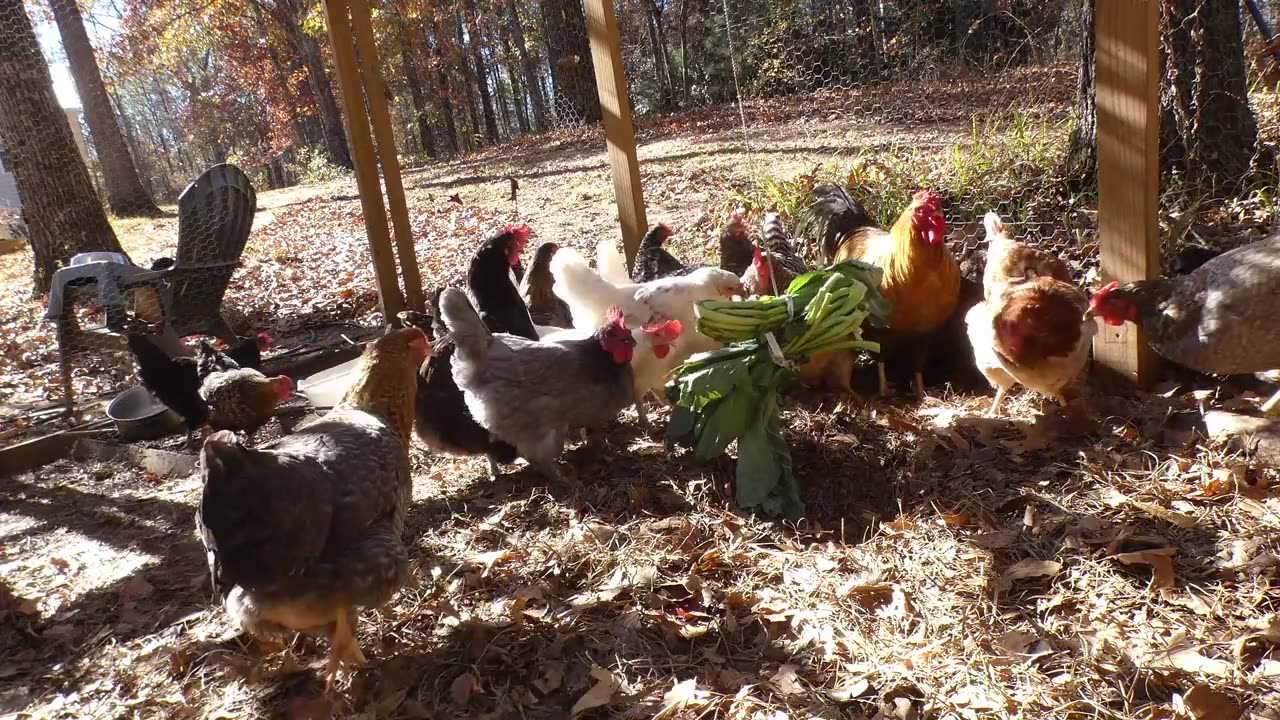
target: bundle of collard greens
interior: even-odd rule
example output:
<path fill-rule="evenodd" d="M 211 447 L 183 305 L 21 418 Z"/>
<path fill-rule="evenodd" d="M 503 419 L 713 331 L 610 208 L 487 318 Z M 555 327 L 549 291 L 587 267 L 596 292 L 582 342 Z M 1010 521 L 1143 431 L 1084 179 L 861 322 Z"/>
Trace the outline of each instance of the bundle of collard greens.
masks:
<path fill-rule="evenodd" d="M 766 296 L 750 301 L 708 301 L 697 304 L 698 331 L 727 345 L 718 351 L 696 355 L 679 368 L 666 388 L 673 410 L 667 434 L 673 441 L 691 448 L 703 459 L 717 458 L 733 440 L 738 440 L 736 488 L 738 506 L 773 516 L 800 517 L 805 510 L 793 472 L 789 448 L 780 431 L 779 388 L 797 378 L 797 370 L 814 352 L 836 349 L 859 349 L 879 353 L 879 345 L 860 338 L 864 320 L 883 327 L 891 306 L 879 293 L 882 271 L 873 265 L 851 260 L 795 278 L 783 296 Z"/>

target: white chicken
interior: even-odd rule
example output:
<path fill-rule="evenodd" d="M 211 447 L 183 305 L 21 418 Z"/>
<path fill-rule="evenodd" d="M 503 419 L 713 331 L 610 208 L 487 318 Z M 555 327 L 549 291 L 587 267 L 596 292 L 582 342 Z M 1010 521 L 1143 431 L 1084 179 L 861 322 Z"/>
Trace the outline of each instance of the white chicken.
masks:
<path fill-rule="evenodd" d="M 696 331 L 695 305 L 700 301 L 742 295 L 741 281 L 730 272 L 716 268 L 701 268 L 685 276 L 664 278 L 646 283 L 616 285 L 607 281 L 589 267 L 581 255 L 569 249 L 561 249 L 552 260 L 552 272 L 556 280 L 554 290 L 570 307 L 575 329 L 542 336 L 542 340 L 553 341 L 590 330 L 593 324 L 602 323 L 610 306 L 617 305 L 630 327 L 642 328 L 635 335 L 637 350 L 632 360 L 638 412 L 642 426 L 648 423 L 642 400 L 648 392 L 661 390 L 670 372 L 695 353 L 717 349 L 720 344 Z M 600 264 L 607 267 L 610 260 Z"/>

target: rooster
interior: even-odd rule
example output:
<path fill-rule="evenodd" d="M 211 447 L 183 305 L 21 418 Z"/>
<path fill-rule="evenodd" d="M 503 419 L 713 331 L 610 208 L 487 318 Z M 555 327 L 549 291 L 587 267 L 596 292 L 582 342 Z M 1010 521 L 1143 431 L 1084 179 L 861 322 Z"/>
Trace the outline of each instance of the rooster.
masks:
<path fill-rule="evenodd" d="M 663 246 L 666 240 L 674 235 L 674 230 L 667 223 L 661 223 L 648 231 L 641 240 L 634 260 L 631 279 L 638 284 L 662 278 L 686 275 L 703 266 L 697 265 L 689 265 L 676 258 Z"/>
<path fill-rule="evenodd" d="M 215 589 L 234 625 L 254 636 L 275 639 L 288 632 L 325 633 L 332 639 L 325 684 L 330 687 L 340 671 L 365 662 L 355 634 L 359 608 L 383 605 L 409 577 L 409 557 L 401 536 L 413 489 L 408 452 L 413 415 L 416 370 L 431 350 L 420 329 L 393 330 L 367 346 L 356 380 L 336 408 L 261 449 L 246 448 L 232 432 L 216 432 L 206 440 L 199 465 L 204 484 L 196 521 Z"/>
<path fill-rule="evenodd" d="M 200 393 L 200 378 L 197 360 L 191 357 L 181 357 L 171 358 L 159 347 L 142 335 L 129 333 L 126 338 L 128 347 L 138 366 L 138 372 L 142 385 L 164 405 L 183 418 L 188 430 L 187 445 L 191 445 L 196 433 L 209 422 L 209 408 Z"/>
<path fill-rule="evenodd" d="M 536 342 L 512 335 L 491 333 L 461 291 L 450 288 L 443 291 L 440 301 L 441 316 L 455 343 L 452 374 L 474 418 L 496 436 L 509 443 L 536 469 L 555 482 L 562 478 L 556 463 L 570 429 L 600 427 L 613 421 L 621 409 L 634 403 L 634 383 L 630 366 L 636 342 L 617 307 L 608 308 L 605 322 L 591 337 L 554 342 Z"/>
<path fill-rule="evenodd" d="M 546 242 L 539 247 L 521 285 L 520 292 L 528 308 L 533 324 L 537 326 L 556 328 L 573 328 L 571 315 L 568 305 L 554 294 L 553 288 L 555 280 L 550 270 L 551 259 L 559 248 L 555 242 Z"/>
<path fill-rule="evenodd" d="M 1096 324 L 1084 318 L 1088 305 L 1088 296 L 1072 283 L 1068 268 L 1057 258 L 1013 240 L 998 215 L 989 212 L 984 219 L 989 247 L 984 278 L 985 300 L 974 305 L 965 317 L 977 367 L 997 391 L 989 412 L 995 415 L 1008 390 L 1017 384 L 1052 397 L 1065 407 L 1064 388 L 1079 376 L 1087 362 Z"/>
<path fill-rule="evenodd" d="M 928 190 L 919 190 L 889 231 L 876 227 L 863 207 L 836 185 L 822 185 L 812 190 L 813 202 L 805 211 L 804 224 L 817 236 L 820 255 L 824 262 L 840 262 L 847 259 L 855 259 L 877 265 L 885 271 L 880 293 L 893 304 L 886 331 L 868 328 L 867 337 L 885 343 L 887 353 L 901 347 L 912 362 L 914 392 L 919 396 L 924 394 L 922 369 L 927 356 L 930 336 L 946 324 L 957 304 L 961 277 L 958 263 L 945 244 L 946 224 L 941 212 L 941 198 Z M 835 356 L 820 352 L 811 361 L 824 374 L 829 385 L 846 389 L 853 360 L 850 351 L 836 351 Z M 880 395 L 888 394 L 882 355 L 877 364 Z"/>
<path fill-rule="evenodd" d="M 1112 282 L 1101 289 L 1090 299 L 1088 317 L 1096 316 L 1114 327 L 1131 321 L 1142 330 L 1153 349 L 1166 359 L 1200 372 L 1220 375 L 1262 373 L 1280 368 L 1280 336 L 1276 331 L 1275 312 L 1280 303 L 1280 232 L 1214 257 L 1186 275 L 1138 281 L 1122 285 Z M 1280 403 L 1280 392 L 1263 404 L 1263 412 L 1274 413 Z"/>

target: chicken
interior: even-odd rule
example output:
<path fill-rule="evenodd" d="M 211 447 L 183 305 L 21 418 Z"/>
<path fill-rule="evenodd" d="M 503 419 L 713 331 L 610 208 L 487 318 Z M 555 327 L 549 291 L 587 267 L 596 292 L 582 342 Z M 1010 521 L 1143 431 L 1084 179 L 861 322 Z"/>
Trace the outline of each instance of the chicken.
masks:
<path fill-rule="evenodd" d="M 736 209 L 721 230 L 719 241 L 720 268 L 727 270 L 737 276 L 742 276 L 752 265 L 756 247 L 748 235 L 744 222 L 744 212 Z"/>
<path fill-rule="evenodd" d="M 957 304 L 960 287 L 959 265 L 945 244 L 946 224 L 941 212 L 941 199 L 931 191 L 919 190 L 888 232 L 874 226 L 864 208 L 835 185 L 822 185 L 812 191 L 814 202 L 806 209 L 804 225 L 816 232 L 823 262 L 839 262 L 851 258 L 877 265 L 885 271 L 880 293 L 893 304 L 886 331 L 870 327 L 864 335 L 883 344 L 887 354 L 902 350 L 911 362 L 915 395 L 924 396 L 923 369 L 932 335 L 946 324 Z M 821 374 L 828 385 L 848 391 L 848 377 L 854 362 L 850 351 L 817 354 L 810 360 L 814 367 L 802 372 L 802 376 Z M 888 394 L 883 354 L 877 364 L 880 395 Z"/>
<path fill-rule="evenodd" d="M 613 421 L 621 409 L 634 403 L 634 381 L 630 365 L 636 342 L 616 306 L 606 311 L 607 320 L 591 337 L 560 342 L 536 342 L 512 335 L 490 332 L 460 290 L 444 289 L 440 302 L 442 317 L 456 344 L 452 367 L 454 379 L 463 392 L 472 415 L 486 429 L 515 447 L 520 455 L 552 481 L 561 478 L 556 462 L 570 429 L 600 427 Z"/>
<path fill-rule="evenodd" d="M 138 372 L 142 385 L 163 404 L 182 417 L 188 430 L 188 444 L 192 441 L 194 434 L 209 422 L 208 405 L 200 394 L 200 383 L 197 360 L 191 357 L 170 358 L 164 351 L 142 335 L 129 333 L 126 338 L 128 347 L 138 365 Z"/>
<path fill-rule="evenodd" d="M 554 278 L 550 270 L 550 261 L 558 249 L 557 243 L 547 242 L 538 248 L 520 289 L 521 294 L 528 308 L 534 326 L 566 328 L 574 327 L 568 305 L 553 293 Z"/>
<path fill-rule="evenodd" d="M 779 295 L 785 293 L 792 280 L 808 271 L 805 262 L 801 259 L 792 245 L 787 232 L 778 213 L 768 213 L 762 224 L 763 242 L 766 253 L 757 247 L 753 249 L 752 265 L 742 275 L 742 281 L 746 292 L 752 295 Z"/>
<path fill-rule="evenodd" d="M 416 370 L 431 350 L 420 329 L 392 330 L 366 348 L 357 378 L 336 407 L 287 436 L 256 450 L 243 446 L 231 432 L 215 432 L 205 442 L 199 467 L 204 486 L 195 522 L 207 556 L 211 578 L 232 623 L 242 631 L 263 639 L 276 639 L 288 632 L 325 633 L 332 639 L 325 681 L 330 687 L 340 671 L 365 661 L 355 636 L 359 609 L 384 605 L 409 577 L 408 555 L 401 537 L 412 488 L 408 450 L 413 414 Z"/>
<path fill-rule="evenodd" d="M 608 282 L 615 285 L 626 285 L 632 282 L 626 267 L 625 259 L 614 243 L 608 240 L 602 240 L 597 244 L 596 263 L 597 273 Z"/>
<path fill-rule="evenodd" d="M 286 376 L 267 377 L 257 370 L 242 367 L 241 369 L 213 372 L 201 382 L 199 393 L 209 407 L 209 425 L 215 430 L 232 430 L 246 432 L 250 437 L 274 415 L 277 406 L 291 397 L 294 389 L 294 382 Z"/>
<path fill-rule="evenodd" d="M 467 290 L 474 304 L 480 311 L 483 321 L 496 332 L 507 332 L 531 339 L 537 338 L 530 315 L 519 290 L 520 282 L 511 280 L 513 273 L 512 268 L 517 266 L 526 244 L 529 232 L 527 227 L 521 224 L 509 224 L 502 232 L 486 239 L 473 257 L 466 276 Z"/>
<path fill-rule="evenodd" d="M 664 222 L 648 230 L 643 237 L 638 247 L 631 274 L 631 279 L 638 284 L 666 277 L 674 277 L 688 274 L 703 266 L 697 265 L 689 265 L 676 258 L 662 246 L 666 240 L 674 235 L 674 230 Z"/>
<path fill-rule="evenodd" d="M 461 390 L 455 381 L 452 368 L 455 346 L 443 322 L 439 303 L 442 291 L 437 291 L 432 298 L 433 311 L 430 326 L 436 346 L 432 356 L 419 370 L 415 426 L 417 434 L 433 452 L 457 456 L 485 455 L 488 461 L 488 472 L 491 479 L 497 479 L 499 464 L 510 464 L 519 457 L 511 445 L 498 440 L 472 417 Z M 468 267 L 468 289 L 490 331 L 511 333 L 529 339 L 536 339 L 537 335 L 527 309 L 516 290 L 506 279 L 514 240 L 498 236 L 486 240 L 475 253 Z M 537 264 L 527 274 L 532 278 Z"/>
<path fill-rule="evenodd" d="M 225 351 L 216 350 L 207 340 L 201 340 L 197 346 L 197 368 L 201 382 L 213 372 L 245 368 L 257 370 L 261 368 L 261 352 L 270 349 L 273 339 L 268 333 L 263 332 L 252 338 L 241 338 L 239 343 Z"/>
<path fill-rule="evenodd" d="M 1280 338 L 1276 331 L 1275 311 L 1280 304 L 1280 232 L 1216 256 L 1186 275 L 1133 282 L 1123 285 L 1113 282 L 1099 290 L 1090 300 L 1088 317 L 1099 316 L 1110 326 L 1133 322 L 1143 331 L 1152 348 L 1164 358 L 1205 374 L 1248 374 L 1280 369 Z M 1264 412 L 1273 413 L 1280 402 L 1279 392 L 1263 405 Z"/>
<path fill-rule="evenodd" d="M 693 328 L 696 324 L 694 309 L 696 302 L 744 294 L 738 277 L 727 271 L 716 268 L 699 268 L 684 276 L 664 278 L 646 283 L 615 285 L 607 281 L 589 267 L 582 255 L 570 248 L 563 248 L 553 257 L 551 268 L 556 280 L 554 292 L 568 303 L 576 328 L 594 331 L 605 324 L 606 310 L 613 305 L 620 307 L 630 327 L 638 327 L 668 320 L 679 320 L 684 328 Z"/>
<path fill-rule="evenodd" d="M 1188 274 L 1222 253 L 1222 251 L 1198 245 L 1189 245 L 1184 247 L 1175 254 L 1169 265 L 1169 275 L 1183 275 Z"/>
<path fill-rule="evenodd" d="M 999 215 L 989 211 L 984 217 L 987 245 L 986 264 L 983 275 L 984 299 L 989 300 L 999 297 L 1007 286 L 1037 277 L 1048 276 L 1068 284 L 1074 283 L 1069 269 L 1063 261 L 1048 252 L 1015 241 L 1009 233 Z"/>

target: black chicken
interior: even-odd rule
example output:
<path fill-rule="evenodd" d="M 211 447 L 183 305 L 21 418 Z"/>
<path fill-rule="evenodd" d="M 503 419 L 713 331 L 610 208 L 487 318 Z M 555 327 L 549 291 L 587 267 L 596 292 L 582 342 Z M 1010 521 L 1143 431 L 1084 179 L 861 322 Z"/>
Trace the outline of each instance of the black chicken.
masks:
<path fill-rule="evenodd" d="M 662 246 L 666 240 L 674 234 L 674 230 L 664 222 L 649 230 L 642 238 L 635 257 L 631 277 L 634 282 L 642 283 L 661 278 L 686 275 L 701 267 L 701 265 L 689 265 L 676 258 Z"/>
<path fill-rule="evenodd" d="M 129 333 L 127 337 L 128 348 L 135 358 L 142 385 L 167 407 L 182 417 L 188 429 L 188 444 L 190 444 L 193 434 L 208 422 L 209 414 L 207 405 L 200 393 L 200 378 L 196 359 L 189 357 L 170 358 L 164 351 L 142 335 Z"/>
<path fill-rule="evenodd" d="M 485 455 L 488 459 L 490 478 L 497 478 L 499 464 L 511 464 L 518 456 L 514 447 L 495 438 L 474 420 L 466 406 L 464 397 L 453 378 L 452 363 L 455 347 L 441 319 L 439 302 L 442 291 L 438 290 L 432 295 L 432 315 L 430 320 L 418 313 L 406 312 L 399 315 L 400 320 L 424 330 L 433 341 L 433 354 L 419 369 L 415 406 L 415 432 L 432 451 L 457 456 Z M 494 332 L 505 332 L 532 340 L 538 339 L 529 313 L 517 290 L 509 281 L 510 254 L 517 232 L 505 232 L 486 241 L 473 258 L 467 273 L 468 288 L 487 327 Z"/>
<path fill-rule="evenodd" d="M 197 362 L 198 376 L 202 381 L 214 372 L 241 369 L 261 370 L 261 353 L 265 350 L 269 350 L 273 341 L 269 333 L 263 332 L 254 337 L 240 338 L 238 343 L 225 351 L 216 350 L 207 340 L 201 340 L 197 347 Z"/>

